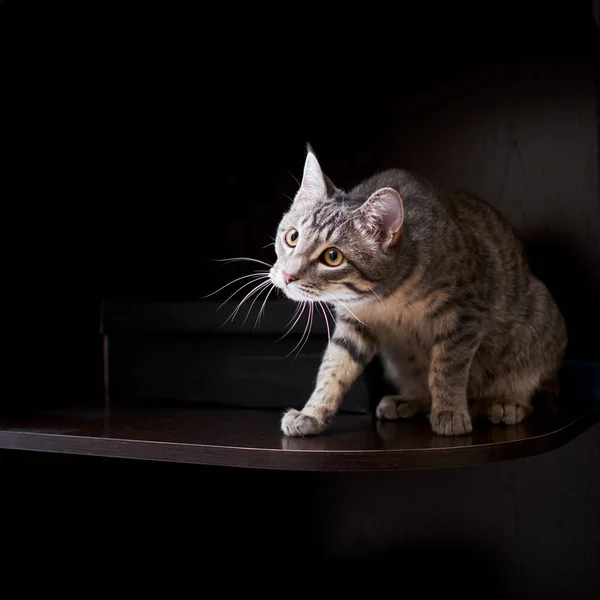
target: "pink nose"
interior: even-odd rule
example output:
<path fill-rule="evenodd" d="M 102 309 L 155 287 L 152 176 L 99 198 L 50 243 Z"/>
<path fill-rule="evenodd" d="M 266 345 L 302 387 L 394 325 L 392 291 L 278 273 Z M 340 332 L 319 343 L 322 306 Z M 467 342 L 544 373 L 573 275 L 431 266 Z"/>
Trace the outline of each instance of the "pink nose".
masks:
<path fill-rule="evenodd" d="M 291 282 L 296 280 L 297 278 L 288 274 L 289 273 L 283 272 L 282 271 L 282 275 L 285 283 L 287 285 Z"/>

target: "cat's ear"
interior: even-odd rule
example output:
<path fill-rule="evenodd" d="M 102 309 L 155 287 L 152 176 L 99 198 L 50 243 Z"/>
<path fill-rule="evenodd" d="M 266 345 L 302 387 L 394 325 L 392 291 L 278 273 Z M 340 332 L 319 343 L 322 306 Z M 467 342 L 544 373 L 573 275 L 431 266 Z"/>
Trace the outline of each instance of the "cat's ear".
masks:
<path fill-rule="evenodd" d="M 372 194 L 364 204 L 360 208 L 361 215 L 366 234 L 375 238 L 385 247 L 393 246 L 398 239 L 404 220 L 404 208 L 402 199 L 399 193 L 393 188 L 381 188 Z"/>
<path fill-rule="evenodd" d="M 303 201 L 314 201 L 322 199 L 333 194 L 335 187 L 326 175 L 322 171 L 315 154 L 310 145 L 307 145 L 307 154 L 304 167 L 302 180 L 299 191 L 297 192 L 296 199 Z"/>

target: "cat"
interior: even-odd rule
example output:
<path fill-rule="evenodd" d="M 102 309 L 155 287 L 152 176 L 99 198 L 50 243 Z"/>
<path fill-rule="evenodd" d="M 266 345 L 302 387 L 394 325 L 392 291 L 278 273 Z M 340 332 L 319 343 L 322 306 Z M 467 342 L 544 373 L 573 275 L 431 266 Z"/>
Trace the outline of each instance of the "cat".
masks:
<path fill-rule="evenodd" d="M 329 425 L 347 391 L 373 357 L 379 353 L 387 378 L 398 394 L 383 397 L 375 410 L 378 419 L 393 420 L 428 412 L 432 431 L 442 435 L 463 435 L 471 432 L 474 415 L 468 399 L 494 424 L 517 424 L 532 413 L 532 396 L 538 389 L 557 390 L 557 376 L 568 340 L 564 319 L 545 285 L 531 274 L 525 251 L 513 228 L 496 210 L 472 194 L 444 189 L 407 170 L 390 170 L 376 174 L 347 192 L 337 188 L 321 169 L 313 148 L 308 147 L 299 191 L 278 225 L 275 244 L 277 259 L 269 273 L 272 283 L 294 301 L 326 302 L 334 308 L 336 324 L 320 366 L 314 391 L 301 411 L 290 409 L 282 416 L 281 429 L 286 436 L 320 435 Z"/>

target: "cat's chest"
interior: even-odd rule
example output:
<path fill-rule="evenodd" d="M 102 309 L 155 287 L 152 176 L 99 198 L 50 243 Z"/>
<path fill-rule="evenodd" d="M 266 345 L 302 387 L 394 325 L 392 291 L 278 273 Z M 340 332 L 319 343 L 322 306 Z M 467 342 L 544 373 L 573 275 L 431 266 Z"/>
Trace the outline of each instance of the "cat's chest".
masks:
<path fill-rule="evenodd" d="M 366 310 L 361 310 L 357 315 L 372 331 L 382 346 L 386 346 L 409 343 L 411 346 L 415 344 L 426 348 L 432 345 L 435 332 L 432 326 L 431 320 L 426 317 L 425 307 L 418 304 L 410 306 L 390 302 L 386 304 L 372 305 Z"/>

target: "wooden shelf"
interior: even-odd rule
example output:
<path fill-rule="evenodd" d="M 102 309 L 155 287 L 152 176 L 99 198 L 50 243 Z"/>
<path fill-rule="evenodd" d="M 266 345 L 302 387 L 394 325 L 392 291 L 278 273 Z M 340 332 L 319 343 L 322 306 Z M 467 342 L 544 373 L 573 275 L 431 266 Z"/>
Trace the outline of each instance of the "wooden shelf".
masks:
<path fill-rule="evenodd" d="M 478 422 L 471 436 L 450 438 L 432 434 L 425 418 L 401 422 L 380 423 L 365 415 L 339 415 L 325 435 L 308 438 L 287 438 L 279 434 L 280 411 L 239 409 L 181 408 L 142 408 L 115 410 L 46 411 L 29 420 L 0 419 L 0 448 L 47 452 L 266 469 L 317 471 L 359 471 L 398 470 L 472 465 L 525 457 L 550 451 L 566 443 L 600 419 L 600 405 L 591 405 L 560 413 L 535 415 L 521 425 L 508 427 L 494 426 L 484 421 Z"/>

